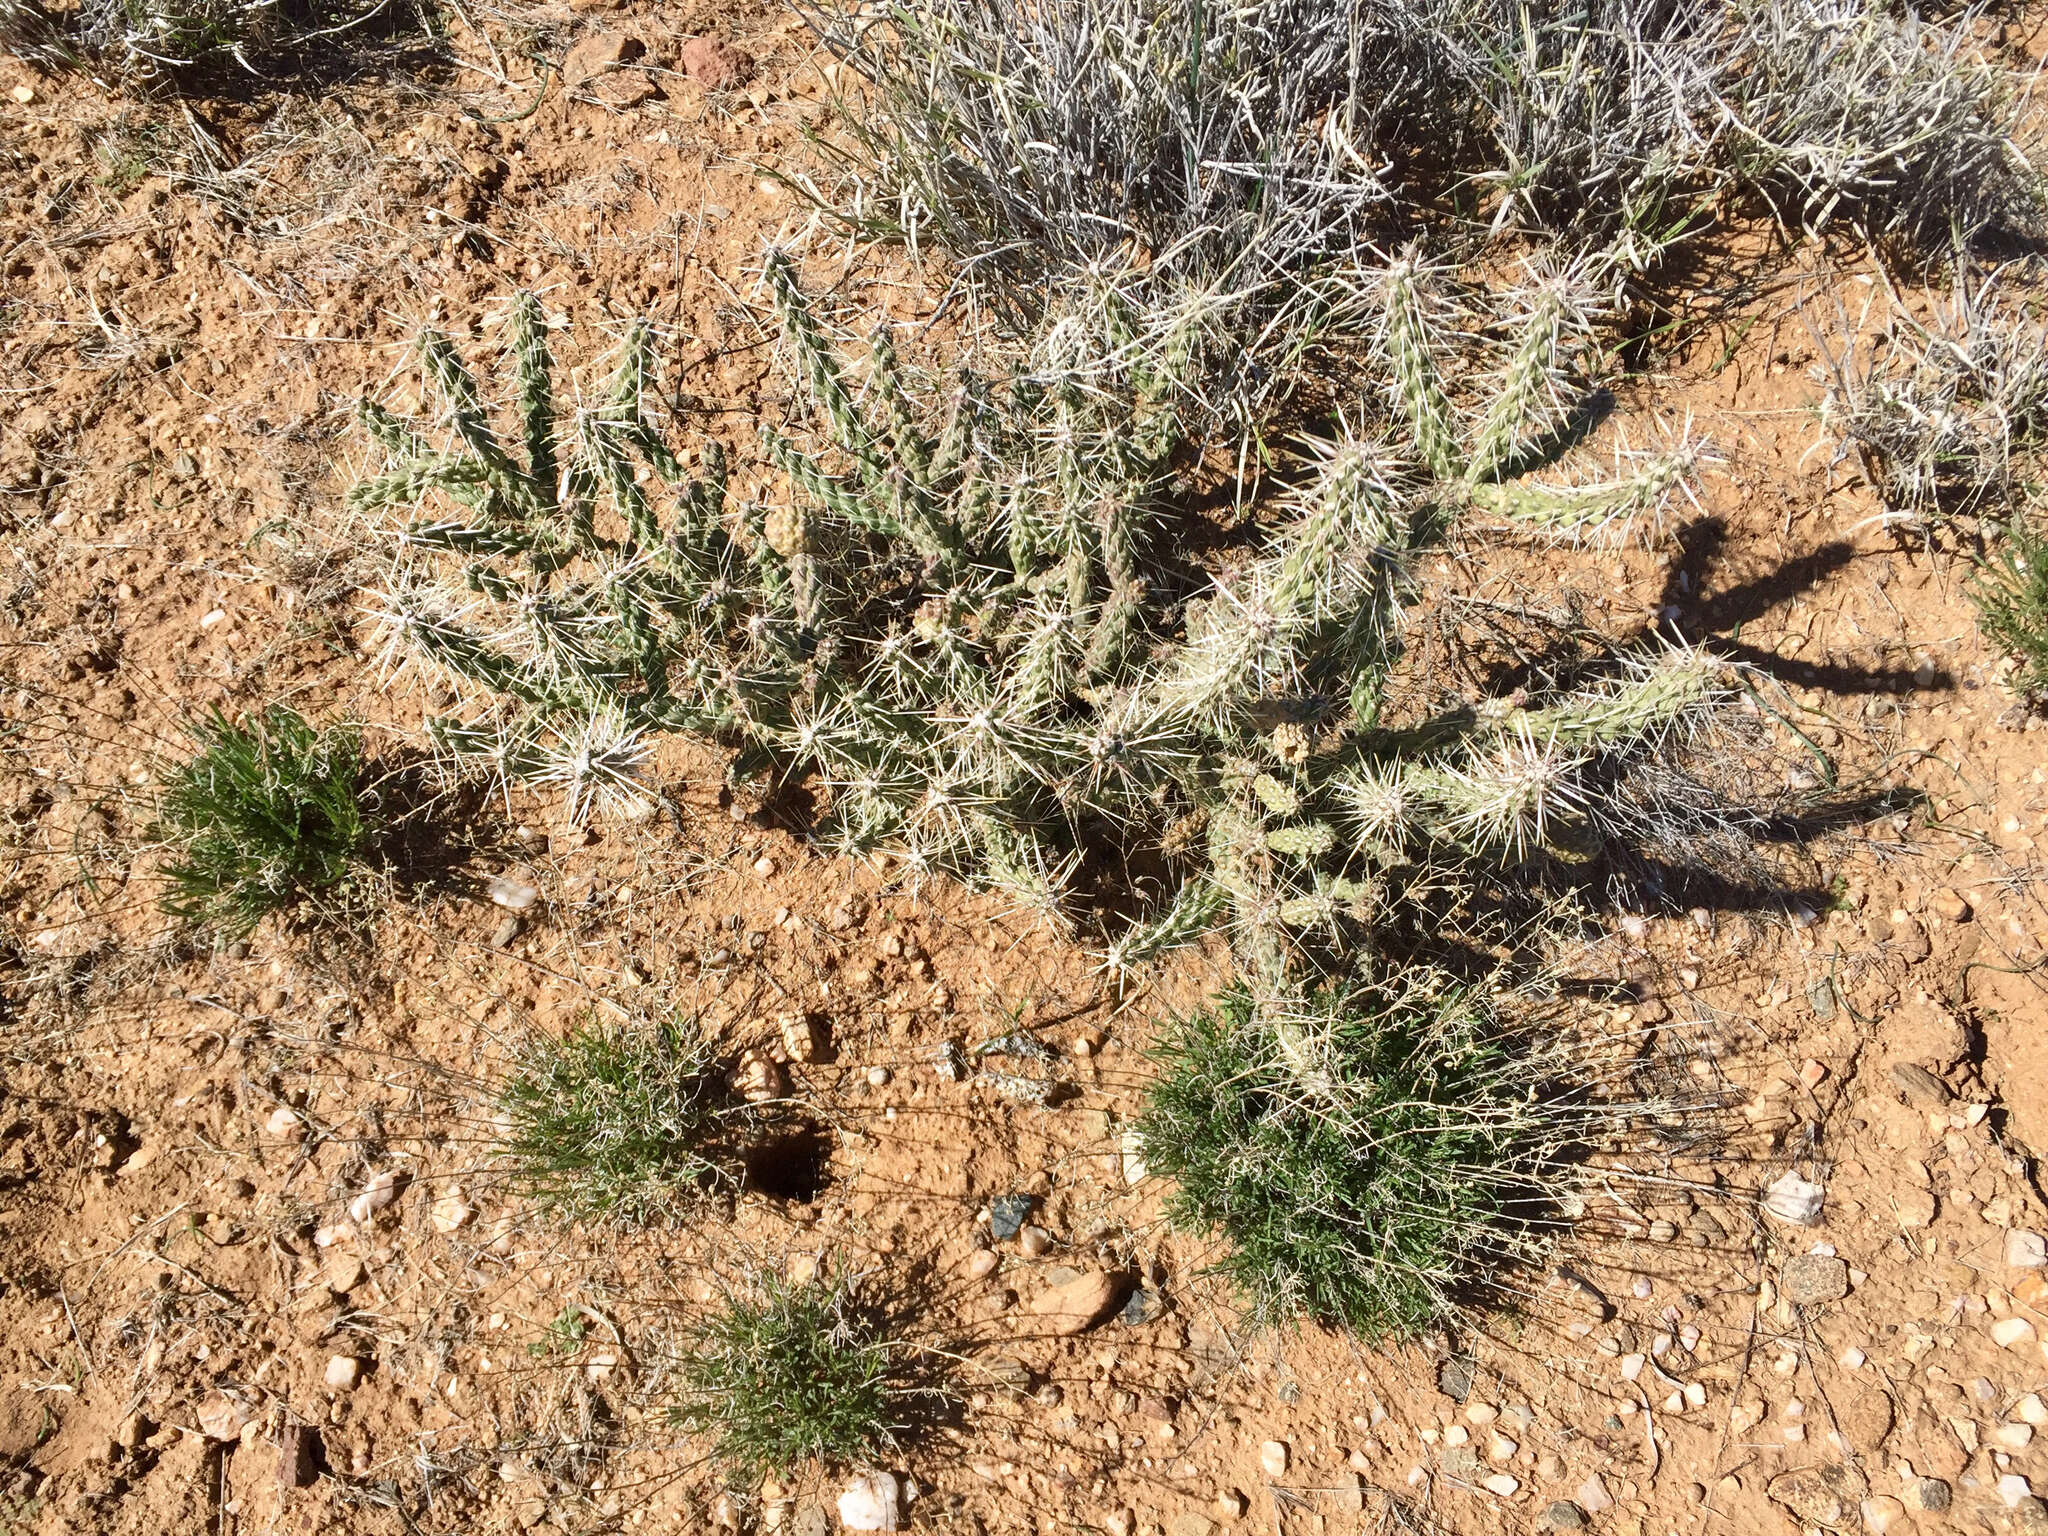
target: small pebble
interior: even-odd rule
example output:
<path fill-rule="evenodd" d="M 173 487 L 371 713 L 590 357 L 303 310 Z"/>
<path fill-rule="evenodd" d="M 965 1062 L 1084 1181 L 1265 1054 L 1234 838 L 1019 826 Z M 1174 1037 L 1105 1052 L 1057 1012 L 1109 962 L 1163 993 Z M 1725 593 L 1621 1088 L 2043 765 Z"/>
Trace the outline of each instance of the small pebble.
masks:
<path fill-rule="evenodd" d="M 337 1253 L 330 1257 L 325 1268 L 324 1276 L 326 1284 L 331 1291 L 342 1294 L 350 1293 L 363 1283 L 367 1269 L 360 1257 L 347 1253 Z"/>
<path fill-rule="evenodd" d="M 1848 1266 L 1841 1258 L 1828 1255 L 1805 1254 L 1786 1260 L 1780 1271 L 1780 1291 L 1786 1300 L 1796 1305 L 1815 1305 L 1841 1299 L 1849 1292 Z"/>
<path fill-rule="evenodd" d="M 1269 1440 L 1262 1443 L 1259 1454 L 1261 1468 L 1270 1479 L 1283 1476 L 1288 1469 L 1290 1454 L 1289 1446 L 1283 1441 Z"/>
<path fill-rule="evenodd" d="M 1825 1199 L 1825 1187 L 1805 1179 L 1795 1171 L 1789 1169 L 1769 1186 L 1762 1203 L 1765 1213 L 1778 1220 L 1793 1225 L 1812 1225 L 1818 1222 Z"/>
<path fill-rule="evenodd" d="M 524 881 L 504 875 L 492 877 L 487 887 L 489 898 L 494 904 L 516 913 L 530 909 L 537 901 L 539 893 L 536 887 Z"/>
<path fill-rule="evenodd" d="M 364 1188 L 351 1203 L 348 1209 L 349 1219 L 358 1226 L 368 1223 L 375 1214 L 391 1205 L 397 1196 L 396 1174 L 387 1170 L 373 1175 Z"/>
<path fill-rule="evenodd" d="M 817 1015 L 806 1013 L 784 1015 L 780 1025 L 784 1046 L 793 1060 L 804 1063 L 815 1063 L 826 1054 L 829 1046 L 829 1038 L 825 1021 Z"/>
<path fill-rule="evenodd" d="M 1513 1476 L 1503 1473 L 1489 1476 L 1483 1480 L 1481 1486 L 1494 1495 L 1505 1498 L 1513 1495 L 1520 1489 L 1519 1481 Z"/>
<path fill-rule="evenodd" d="M 903 1521 L 901 1488 L 896 1478 L 887 1472 L 874 1472 L 854 1479 L 836 1500 L 840 1522 L 846 1529 L 858 1531 L 895 1531 L 901 1529 Z"/>
<path fill-rule="evenodd" d="M 776 872 L 776 865 L 774 860 L 765 854 L 753 863 L 752 868 L 754 875 L 764 879 L 772 877 Z M 878 1529 L 882 1527 L 864 1527 L 872 1529 Z"/>
<path fill-rule="evenodd" d="M 1000 1242 L 1018 1236 L 1031 1210 L 1034 1201 L 1028 1194 L 1017 1193 L 994 1198 L 990 1203 L 989 1209 L 992 1235 Z"/>
<path fill-rule="evenodd" d="M 475 1216 L 475 1208 L 468 1202 L 461 1185 L 451 1185 L 433 1205 L 431 1216 L 433 1227 L 442 1234 L 452 1234 L 468 1223 Z"/>
<path fill-rule="evenodd" d="M 1929 909 L 1945 922 L 1956 923 L 1967 921 L 1972 916 L 1973 908 L 1968 898 L 1954 889 L 1944 887 L 1934 892 L 1928 902 Z"/>
<path fill-rule="evenodd" d="M 324 1369 L 324 1381 L 328 1387 L 343 1391 L 352 1390 L 359 1382 L 362 1363 L 357 1357 L 342 1355 L 332 1356 Z"/>
<path fill-rule="evenodd" d="M 866 1079 L 870 1086 L 880 1087 L 885 1086 L 891 1081 L 891 1074 L 888 1068 L 881 1066 L 873 1066 L 867 1070 Z"/>
<path fill-rule="evenodd" d="M 233 1400 L 221 1395 L 215 1395 L 202 1404 L 197 1413 L 199 1427 L 208 1438 L 221 1442 L 230 1442 L 237 1439 L 249 1418 L 240 1405 Z"/>
<path fill-rule="evenodd" d="M 2033 1340 L 2037 1334 L 2033 1326 L 2025 1317 L 2015 1315 L 1998 1319 L 1989 1327 L 1992 1340 L 2003 1348 L 2016 1349 Z"/>
<path fill-rule="evenodd" d="M 311 1487 L 317 1479 L 321 1457 L 319 1433 L 310 1426 L 289 1423 L 280 1428 L 279 1439 L 278 1484 L 285 1488 Z"/>

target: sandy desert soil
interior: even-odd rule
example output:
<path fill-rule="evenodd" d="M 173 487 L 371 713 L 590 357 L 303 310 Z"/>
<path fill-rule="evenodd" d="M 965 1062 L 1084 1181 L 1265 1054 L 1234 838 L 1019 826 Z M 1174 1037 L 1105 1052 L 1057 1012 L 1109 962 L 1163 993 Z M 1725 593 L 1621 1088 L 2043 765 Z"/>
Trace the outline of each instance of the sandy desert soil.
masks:
<path fill-rule="evenodd" d="M 1893 533 L 1815 425 L 1814 265 L 1794 251 L 1768 291 L 1703 317 L 1655 397 L 1711 435 L 1724 461 L 1665 541 L 1581 558 L 1563 578 L 1611 633 L 1661 621 L 1721 642 L 1780 683 L 1802 731 L 1849 781 L 1923 796 L 1797 850 L 1807 901 L 1619 924 L 1578 958 L 1586 1016 L 1644 1037 L 1731 1103 L 1725 1135 L 1669 1165 L 1668 1199 L 1615 1195 L 1516 1306 L 1416 1346 L 1376 1348 L 1328 1331 L 1250 1329 L 1120 1154 L 1153 1020 L 1194 1003 L 1229 970 L 1222 945 L 1118 984 L 1088 951 L 977 895 L 832 858 L 725 792 L 713 754 L 672 745 L 658 765 L 674 814 L 565 830 L 546 801 L 477 804 L 441 859 L 448 877 L 393 896 L 366 941 L 275 931 L 216 953 L 167 933 L 142 855 L 153 771 L 192 711 L 269 702 L 366 721 L 373 751 L 403 755 L 427 701 L 379 676 L 358 599 L 358 547 L 338 508 L 357 454 L 347 404 L 398 375 L 420 322 L 473 338 L 517 286 L 542 295 L 567 355 L 588 363 L 630 315 L 653 315 L 684 364 L 691 430 L 742 443 L 782 402 L 755 278 L 765 241 L 804 239 L 806 283 L 905 319 L 930 314 L 936 294 L 902 256 L 835 241 L 765 168 L 792 165 L 832 112 L 805 33 L 771 6 L 637 3 L 487 16 L 448 45 L 464 66 L 398 57 L 366 79 L 183 106 L 2 62 L 5 211 L 0 217 L 0 487 L 5 1101 L 0 1107 L 0 1532 L 825 1531 L 836 1486 L 815 1477 L 734 1494 L 663 1407 L 677 1319 L 755 1264 L 801 1273 L 825 1261 L 879 1277 L 912 1335 L 954 1361 L 958 1407 L 903 1447 L 915 1527 L 970 1532 L 1727 1531 L 2048 1529 L 2012 1475 L 2048 1494 L 2048 1302 L 2038 1155 L 2048 1142 L 2040 839 L 2048 834 L 2044 740 L 1975 630 L 1963 557 Z M 548 1225 L 499 1189 L 484 1090 L 524 1032 L 697 1010 L 726 1045 L 776 1048 L 788 1014 L 825 1020 L 830 1051 L 792 1068 L 805 1116 L 727 1220 L 634 1235 Z M 1063 1086 L 1051 1109 L 938 1073 L 933 1052 L 1026 1030 L 1054 1050 L 1008 1067 Z M 1073 1271 L 1115 1273 L 1136 1299 L 1120 1317 L 1073 1338 L 1034 1327 L 1029 1299 Z M 1757 1192 L 1791 1167 L 1827 1187 L 1820 1224 L 1791 1228 L 1758 1214 Z M 1045 1252 L 990 1236 L 989 1201 L 1028 1194 Z M 543 893 L 519 924 L 481 898 L 482 881 L 511 868 Z M 743 49 L 757 68 L 731 85 L 714 78 L 695 37 Z M 1515 557 L 1478 552 L 1477 589 L 1515 590 Z M 352 1219 L 350 1202 L 385 1171 L 398 1198 Z"/>

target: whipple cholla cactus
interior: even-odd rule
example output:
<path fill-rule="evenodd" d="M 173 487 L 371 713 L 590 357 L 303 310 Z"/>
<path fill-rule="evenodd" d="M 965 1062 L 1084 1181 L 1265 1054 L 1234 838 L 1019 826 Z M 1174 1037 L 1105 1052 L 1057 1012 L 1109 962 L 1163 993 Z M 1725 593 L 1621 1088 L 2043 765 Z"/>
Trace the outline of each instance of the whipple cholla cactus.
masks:
<path fill-rule="evenodd" d="M 426 663 L 465 693 L 473 706 L 463 717 L 429 721 L 430 733 L 451 759 L 466 767 L 564 787 L 570 815 L 582 816 L 595 800 L 640 801 L 648 733 L 726 729 L 703 686 L 672 687 L 679 635 L 740 620 L 743 596 L 757 584 L 754 563 L 724 527 L 725 463 L 722 445 L 708 441 L 693 479 L 646 419 L 644 403 L 653 363 L 647 330 L 637 325 L 625 340 L 603 400 L 569 419 L 570 444 L 553 397 L 544 317 L 536 300 L 522 295 L 508 317 L 509 350 L 516 379 L 519 452 L 507 447 L 488 422 L 475 382 L 446 338 L 430 331 L 419 343 L 425 374 L 441 405 L 438 447 L 384 407 L 365 400 L 360 419 L 390 461 L 387 470 L 353 488 L 351 509 L 380 518 L 401 507 L 425 514 L 391 530 L 394 565 L 380 604 L 392 663 Z"/>
<path fill-rule="evenodd" d="M 1112 963 L 1129 965 L 1228 918 L 1257 971 L 1277 980 L 1303 935 L 1370 923 L 1426 870 L 1560 854 L 1581 860 L 1622 829 L 1601 801 L 1618 768 L 1700 717 L 1724 691 L 1715 660 L 1684 649 L 1625 661 L 1583 689 L 1395 725 L 1380 718 L 1399 649 L 1405 559 L 1426 531 L 1471 511 L 1569 531 L 1649 512 L 1682 485 L 1698 450 L 1688 443 L 1611 480 L 1542 486 L 1516 478 L 1579 400 L 1568 281 L 1508 295 L 1486 326 L 1496 363 L 1475 406 L 1454 403 L 1443 369 L 1453 331 L 1469 354 L 1470 318 L 1413 261 L 1393 264 L 1381 289 L 1385 396 L 1360 402 L 1408 451 L 1359 435 L 1319 446 L 1213 574 L 1195 560 L 1220 534 L 1189 511 L 1171 465 L 1180 442 L 1170 378 L 1132 375 L 1091 326 L 1054 324 L 1009 377 L 921 381 L 878 332 L 859 376 L 829 340 L 780 254 L 765 273 L 808 416 L 762 432 L 774 505 L 725 506 L 723 459 L 711 445 L 692 480 L 643 413 L 652 365 L 645 329 L 629 334 L 605 399 L 575 414 L 565 451 L 537 306 L 522 299 L 509 321 L 523 457 L 501 443 L 447 340 L 429 335 L 422 356 L 443 408 L 431 431 L 366 406 L 365 420 L 394 462 L 354 493 L 361 511 L 423 505 L 423 516 L 398 526 L 384 611 L 396 654 L 427 662 L 468 693 L 473 707 L 435 730 L 449 753 L 495 772 L 564 786 L 574 815 L 605 794 L 638 795 L 647 735 L 671 730 L 707 734 L 735 748 L 737 776 L 804 774 L 825 791 L 819 835 L 849 852 L 888 848 L 912 865 L 987 881 L 1049 917 L 1071 912 L 1075 887 L 1144 858 L 1170 882 L 1156 917 L 1112 946 Z"/>

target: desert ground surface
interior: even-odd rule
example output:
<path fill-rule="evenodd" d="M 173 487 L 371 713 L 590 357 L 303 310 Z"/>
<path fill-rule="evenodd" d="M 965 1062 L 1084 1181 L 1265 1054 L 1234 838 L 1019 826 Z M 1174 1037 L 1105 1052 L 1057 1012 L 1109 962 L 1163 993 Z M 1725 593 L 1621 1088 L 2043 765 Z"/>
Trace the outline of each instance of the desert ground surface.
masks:
<path fill-rule="evenodd" d="M 712 748 L 664 741 L 659 814 L 565 825 L 547 795 L 472 796 L 363 934 L 262 927 L 245 943 L 196 943 L 159 913 L 147 847 L 153 778 L 196 712 L 272 704 L 363 722 L 369 751 L 395 763 L 415 749 L 428 688 L 381 668 L 362 602 L 368 553 L 342 502 L 365 457 L 349 404 L 398 386 L 423 323 L 473 343 L 520 288 L 539 295 L 564 359 L 585 367 L 643 314 L 669 346 L 691 430 L 740 443 L 788 404 L 759 275 L 764 246 L 796 248 L 805 286 L 904 322 L 932 317 L 942 290 L 910 255 L 838 234 L 786 178 L 834 116 L 826 60 L 803 25 L 770 4 L 630 3 L 449 13 L 447 38 L 320 82 L 181 100 L 0 58 L 0 396 L 0 839 L 0 1531 L 62 1533 L 830 1530 L 845 1470 L 734 1487 L 665 1405 L 684 1317 L 759 1266 L 801 1278 L 831 1264 L 877 1278 L 952 1387 L 892 1460 L 913 1529 L 1139 1533 L 2015 1531 L 2048 1529 L 2048 1277 L 2039 1149 L 2048 1148 L 2044 734 L 1975 624 L 1967 548 L 1887 525 L 1858 469 L 1819 428 L 1820 331 L 1861 281 L 1851 258 L 1789 249 L 1772 283 L 1702 308 L 1655 374 L 1660 411 L 1687 414 L 1719 458 L 1662 539 L 1569 556 L 1547 578 L 1604 629 L 1664 624 L 1755 667 L 1828 771 L 1897 802 L 1798 846 L 1799 900 L 1637 917 L 1584 939 L 1570 1009 L 1604 1029 L 1640 1031 L 1726 1108 L 1715 1137 L 1596 1206 L 1515 1299 L 1417 1341 L 1375 1345 L 1317 1325 L 1255 1326 L 1125 1152 L 1155 1023 L 1218 986 L 1233 964 L 1221 938 L 1128 976 L 993 894 L 825 853 L 783 814 L 730 794 Z M 493 1156 L 490 1085 L 519 1039 L 589 1018 L 645 1022 L 683 1006 L 728 1047 L 778 1057 L 803 1120 L 759 1155 L 751 1189 L 715 1220 L 628 1231 L 551 1222 L 507 1191 Z M 1126 1303 L 1086 1332 L 1052 1334 L 1031 1303 L 1077 1275 L 1111 1275 Z M 1474 548 L 1436 573 L 1506 602 L 1527 589 L 1529 553 Z M 978 1061 L 1058 1088 L 1042 1105 L 942 1056 L 1021 1032 L 1050 1050 Z M 1816 1225 L 1772 1221 L 1758 1200 L 1788 1170 L 1826 1189 Z M 522 911 L 492 901 L 494 878 L 538 892 Z M 818 1048 L 789 1049 L 789 1017 L 816 1017 Z"/>

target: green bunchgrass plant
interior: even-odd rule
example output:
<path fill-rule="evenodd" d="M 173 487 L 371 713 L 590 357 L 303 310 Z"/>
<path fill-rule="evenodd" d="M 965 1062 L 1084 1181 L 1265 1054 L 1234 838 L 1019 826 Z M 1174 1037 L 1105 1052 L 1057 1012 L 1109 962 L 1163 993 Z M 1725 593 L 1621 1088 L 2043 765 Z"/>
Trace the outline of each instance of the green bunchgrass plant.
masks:
<path fill-rule="evenodd" d="M 173 852 L 163 871 L 165 912 L 231 939 L 244 937 L 271 913 L 305 911 L 334 915 L 359 905 L 377 826 L 360 785 L 363 763 L 359 736 L 351 726 L 317 727 L 287 707 L 232 720 L 217 710 L 191 728 L 195 755 L 170 769 L 159 801 L 159 830 Z"/>
<path fill-rule="evenodd" d="M 2013 686 L 2035 704 L 2048 700 L 2048 538 L 2034 519 L 2022 517 L 2009 526 L 2003 546 L 1984 562 L 1973 589 L 1983 633 L 2014 660 Z"/>
<path fill-rule="evenodd" d="M 1533 1258 L 1558 1229 L 1578 1180 L 1567 1151 L 1606 1142 L 1654 1108 L 1610 1094 L 1596 1055 L 1553 1038 L 1503 1029 L 1482 995 L 1423 969 L 1392 983 L 1327 987 L 1275 1001 L 1235 987 L 1166 1029 L 1152 1051 L 1159 1071 L 1136 1129 L 1147 1166 L 1174 1181 L 1164 1209 L 1176 1229 L 1224 1241 L 1218 1268 L 1266 1321 L 1306 1316 L 1375 1338 L 1412 1335 L 1476 1298 L 1500 1263 Z"/>
<path fill-rule="evenodd" d="M 830 1465 L 854 1465 L 891 1449 L 898 1431 L 892 1347 L 879 1320 L 849 1281 L 822 1276 L 799 1285 L 765 1273 L 754 1282 L 752 1294 L 733 1294 L 690 1325 L 676 1367 L 675 1418 L 691 1433 L 711 1436 L 714 1455 L 730 1474 L 759 1481 L 814 1461 Z"/>
<path fill-rule="evenodd" d="M 560 1219 L 643 1224 L 673 1222 L 699 1206 L 704 1196 L 738 1189 L 741 1181 L 741 1122 L 749 1107 L 735 1104 L 708 1045 L 692 1025 L 678 1018 L 645 1030 L 586 1024 L 561 1037 L 537 1036 L 520 1050 L 497 1096 L 495 1130 L 508 1185 Z"/>

